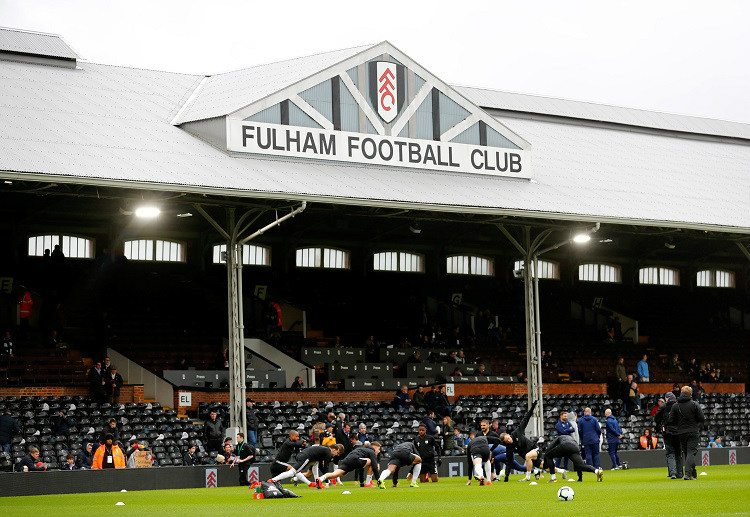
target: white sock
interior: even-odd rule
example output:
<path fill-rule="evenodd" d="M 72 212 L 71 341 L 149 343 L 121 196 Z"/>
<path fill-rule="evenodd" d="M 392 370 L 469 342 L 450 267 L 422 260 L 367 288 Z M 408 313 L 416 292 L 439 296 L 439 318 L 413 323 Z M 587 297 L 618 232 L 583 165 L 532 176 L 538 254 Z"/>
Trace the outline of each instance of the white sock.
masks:
<path fill-rule="evenodd" d="M 526 475 L 526 480 L 530 480 L 531 472 L 527 470 Z"/>
<path fill-rule="evenodd" d="M 551 476 L 551 480 L 556 480 L 556 475 L 554 472 Z"/>
<path fill-rule="evenodd" d="M 505 469 L 502 469 L 500 472 L 498 477 L 504 477 L 505 475 Z"/>
<path fill-rule="evenodd" d="M 484 467 L 485 477 L 489 482 L 491 479 L 491 463 L 488 461 L 484 463 Z"/>
<path fill-rule="evenodd" d="M 367 484 L 370 484 L 372 481 L 372 475 L 367 474 L 366 479 L 365 483 Z"/>
<path fill-rule="evenodd" d="M 474 464 L 474 471 L 475 477 L 480 478 L 484 477 L 483 476 L 482 468 L 481 463 L 476 463 L 478 464 Z"/>
<path fill-rule="evenodd" d="M 326 481 L 328 479 L 329 473 L 323 474 L 324 475 L 319 478 L 322 481 Z"/>
<path fill-rule="evenodd" d="M 294 477 L 296 473 L 293 468 L 288 470 L 272 478 L 272 480 L 277 482 L 280 481 Z"/>
<path fill-rule="evenodd" d="M 555 472 L 563 474 L 566 472 L 564 469 L 559 468 L 555 468 Z"/>
<path fill-rule="evenodd" d="M 420 472 L 421 470 L 421 463 L 419 463 L 413 466 L 412 482 L 415 483 L 418 481 Z"/>
<path fill-rule="evenodd" d="M 391 471 L 388 469 L 384 469 L 381 473 L 379 480 L 382 481 L 386 480 L 391 474 Z"/>
<path fill-rule="evenodd" d="M 302 472 L 296 474 L 295 479 L 300 482 L 305 484 L 309 484 L 310 482 L 304 475 Z"/>
<path fill-rule="evenodd" d="M 316 463 L 311 468 L 314 480 L 319 478 L 319 473 L 318 464 Z"/>

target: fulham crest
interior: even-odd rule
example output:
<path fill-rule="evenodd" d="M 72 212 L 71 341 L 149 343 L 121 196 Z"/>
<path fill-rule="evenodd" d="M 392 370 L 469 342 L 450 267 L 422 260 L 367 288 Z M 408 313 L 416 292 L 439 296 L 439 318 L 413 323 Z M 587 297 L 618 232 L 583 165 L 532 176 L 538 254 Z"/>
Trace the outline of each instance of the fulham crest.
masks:
<path fill-rule="evenodd" d="M 377 92 L 377 111 L 380 117 L 388 124 L 395 119 L 399 111 L 398 70 L 396 64 L 387 62 L 376 62 Z"/>

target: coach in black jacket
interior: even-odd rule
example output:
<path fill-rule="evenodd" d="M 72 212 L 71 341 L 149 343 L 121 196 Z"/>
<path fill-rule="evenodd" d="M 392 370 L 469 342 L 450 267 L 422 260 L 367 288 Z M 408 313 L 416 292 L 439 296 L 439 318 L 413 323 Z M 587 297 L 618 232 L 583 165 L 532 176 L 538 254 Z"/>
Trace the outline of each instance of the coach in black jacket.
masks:
<path fill-rule="evenodd" d="M 672 407 L 678 402 L 673 392 L 668 392 L 665 396 L 666 403 L 661 406 L 654 416 L 654 421 L 656 429 L 662 432 L 665 445 L 665 451 L 668 469 L 668 473 L 671 479 L 683 478 L 684 474 L 683 460 L 679 438 L 676 433 L 676 427 L 667 423 Z"/>
<path fill-rule="evenodd" d="M 666 425 L 675 427 L 675 433 L 679 437 L 680 447 L 686 457 L 687 467 L 684 478 L 686 480 L 697 480 L 696 460 L 700 429 L 705 420 L 703 413 L 698 403 L 692 400 L 692 388 L 689 386 L 684 386 L 678 399 L 676 404 L 672 407 Z"/>

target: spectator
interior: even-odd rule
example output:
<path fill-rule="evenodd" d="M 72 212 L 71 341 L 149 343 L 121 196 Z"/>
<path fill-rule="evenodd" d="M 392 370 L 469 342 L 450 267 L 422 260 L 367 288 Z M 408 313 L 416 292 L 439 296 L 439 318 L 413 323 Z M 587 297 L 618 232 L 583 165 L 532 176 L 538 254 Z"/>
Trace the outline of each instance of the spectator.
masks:
<path fill-rule="evenodd" d="M 216 458 L 216 462 L 220 464 L 233 464 L 235 460 L 235 455 L 233 451 L 232 443 L 228 443 L 224 445 L 223 454 L 217 454 Z"/>
<path fill-rule="evenodd" d="M 193 364 L 191 360 L 187 357 L 183 357 L 176 363 L 174 368 L 177 370 L 187 370 L 193 368 Z"/>
<path fill-rule="evenodd" d="M 441 428 L 441 432 L 443 440 L 443 450 L 449 452 L 455 449 L 454 430 L 453 424 L 451 418 L 448 416 L 443 416 L 443 424 Z"/>
<path fill-rule="evenodd" d="M 672 390 L 673 395 L 674 393 L 675 400 L 678 396 L 679 397 L 681 389 L 679 383 L 673 383 Z"/>
<path fill-rule="evenodd" d="M 468 436 L 465 440 L 464 443 L 464 447 L 467 447 L 471 441 L 472 440 L 474 439 L 476 435 L 474 431 L 470 432 Z"/>
<path fill-rule="evenodd" d="M 0 354 L 4 356 L 14 357 L 13 341 L 11 335 L 10 331 L 5 331 L 3 337 L 2 346 L 2 350 L 0 350 Z"/>
<path fill-rule="evenodd" d="M 670 367 L 672 370 L 680 372 L 683 371 L 682 363 L 681 363 L 679 358 L 679 354 L 675 353 L 672 357 L 670 361 Z"/>
<path fill-rule="evenodd" d="M 473 374 L 475 376 L 487 376 L 487 374 L 485 372 L 485 368 L 484 364 L 480 364 Z"/>
<path fill-rule="evenodd" d="M 105 435 L 103 444 L 97 448 L 92 461 L 92 469 L 97 470 L 97 469 L 126 468 L 126 461 L 125 456 L 118 444 L 114 443 L 114 438 L 112 434 Z"/>
<path fill-rule="evenodd" d="M 226 447 L 228 444 L 233 452 L 234 449 L 232 443 L 232 438 L 230 437 L 225 437 L 222 444 L 221 448 L 222 452 Z"/>
<path fill-rule="evenodd" d="M 417 364 L 422 362 L 421 358 L 421 354 L 419 350 L 415 350 L 413 354 L 407 359 L 406 363 L 409 364 Z"/>
<path fill-rule="evenodd" d="M 437 405 L 437 388 L 433 385 L 430 390 L 430 391 L 425 394 L 425 403 L 427 409 L 434 409 Z"/>
<path fill-rule="evenodd" d="M 120 392 L 124 382 L 122 376 L 117 371 L 117 369 L 113 364 L 109 371 L 104 374 L 106 385 L 106 390 L 107 396 L 111 404 L 119 404 Z"/>
<path fill-rule="evenodd" d="M 237 464 L 239 472 L 239 486 L 249 486 L 249 482 L 248 475 L 250 466 L 255 460 L 255 456 L 256 452 L 253 446 L 245 442 L 243 433 L 237 433 L 237 443 L 236 456 L 232 465 L 232 467 Z"/>
<path fill-rule="evenodd" d="M 360 423 L 358 429 L 357 439 L 362 445 L 366 442 L 370 441 L 368 436 L 367 433 L 366 425 L 364 423 Z"/>
<path fill-rule="evenodd" d="M 89 442 L 85 444 L 84 448 L 79 451 L 76 458 L 76 467 L 80 470 L 91 469 L 93 461 L 93 444 Z"/>
<path fill-rule="evenodd" d="M 54 416 L 50 419 L 52 427 L 53 433 L 58 436 L 63 435 L 67 435 L 71 426 L 72 428 L 75 424 L 71 418 L 67 416 L 65 409 L 61 409 L 58 414 Z"/>
<path fill-rule="evenodd" d="M 696 358 L 692 358 L 689 362 L 687 366 L 687 372 L 691 379 L 696 379 L 698 374 L 700 370 L 699 365 L 697 362 Z M 678 396 L 680 395 L 675 395 Z"/>
<path fill-rule="evenodd" d="M 702 382 L 700 381 L 693 380 L 691 384 L 692 394 L 692 399 L 700 404 L 702 397 L 705 392 L 702 387 Z"/>
<path fill-rule="evenodd" d="M 624 401 L 626 397 L 629 384 L 628 385 L 627 378 L 627 373 L 624 364 L 624 357 L 620 356 L 622 357 L 618 357 L 615 369 L 615 373 L 618 383 L 618 397 Z"/>
<path fill-rule="evenodd" d="M 31 446 L 29 450 L 28 454 L 19 461 L 16 465 L 16 471 L 21 472 L 42 471 L 46 471 L 50 465 L 39 460 L 40 453 L 38 448 Z"/>
<path fill-rule="evenodd" d="M 673 392 L 667 392 L 665 395 L 665 404 L 659 409 L 654 417 L 654 422 L 657 428 L 662 434 L 664 440 L 666 457 L 669 477 L 673 479 L 683 478 L 684 473 L 683 458 L 681 453 L 679 439 L 676 434 L 676 427 L 672 425 L 668 425 L 668 418 L 673 406 L 676 402 L 677 398 Z"/>
<path fill-rule="evenodd" d="M 499 427 L 499 422 L 497 419 L 493 419 L 491 423 L 490 430 L 491 432 L 497 434 L 498 438 L 501 433 L 501 431 Z"/>
<path fill-rule="evenodd" d="M 447 415 L 451 415 L 451 410 L 452 408 L 450 402 L 447 397 L 445 385 L 441 385 L 435 394 L 434 403 L 435 401 L 435 410 L 437 414 L 441 417 Z"/>
<path fill-rule="evenodd" d="M 111 435 L 114 442 L 119 444 L 121 439 L 120 429 L 117 427 L 117 423 L 116 419 L 112 418 L 108 421 L 108 425 L 104 428 L 103 433 L 101 437 L 101 443 L 104 443 L 107 435 Z"/>
<path fill-rule="evenodd" d="M 57 330 L 51 329 L 47 344 L 48 348 L 66 349 L 68 344 L 59 338 Z"/>
<path fill-rule="evenodd" d="M 68 454 L 66 457 L 66 463 L 61 466 L 61 470 L 65 470 L 70 471 L 77 470 L 77 467 L 75 462 L 75 458 L 72 454 Z"/>
<path fill-rule="evenodd" d="M 702 425 L 705 420 L 703 413 L 698 403 L 692 400 L 692 388 L 688 386 L 684 386 L 678 399 L 677 403 L 673 406 L 668 418 L 668 425 L 676 426 L 676 434 L 679 438 L 680 442 L 680 447 L 686 459 L 686 471 L 684 479 L 689 480 L 697 480 L 696 459 L 699 436 Z"/>
<path fill-rule="evenodd" d="M 225 428 L 220 418 L 218 418 L 217 410 L 210 410 L 209 419 L 205 422 L 203 428 L 204 438 L 206 445 L 206 450 L 209 452 L 220 451 L 221 445 L 225 432 Z"/>
<path fill-rule="evenodd" d="M 658 441 L 657 437 L 653 435 L 650 429 L 646 428 L 643 435 L 640 437 L 639 442 L 640 448 L 645 450 L 648 449 L 656 449 Z"/>
<path fill-rule="evenodd" d="M 51 255 L 52 262 L 58 265 L 64 262 L 65 256 L 61 249 L 60 245 L 56 244 L 53 248 Z"/>
<path fill-rule="evenodd" d="M 649 366 L 647 360 L 647 356 L 645 353 L 637 365 L 637 371 L 639 379 L 639 382 L 643 382 L 648 383 L 649 381 Z"/>
<path fill-rule="evenodd" d="M 599 422 L 591 415 L 591 408 L 584 408 L 584 416 L 578 420 L 578 428 L 580 435 L 581 443 L 583 447 L 587 464 L 596 468 L 600 468 L 599 443 L 600 445 L 601 428 Z"/>
<path fill-rule="evenodd" d="M 30 326 L 30 322 L 32 314 L 32 309 L 34 301 L 31 292 L 25 288 L 23 293 L 18 299 L 19 307 L 20 329 L 21 336 L 23 339 L 27 339 Z"/>
<path fill-rule="evenodd" d="M 258 434 L 259 420 L 254 407 L 254 401 L 251 399 L 247 399 L 246 404 L 246 416 L 247 440 L 248 444 L 255 448 L 257 444 Z"/>
<path fill-rule="evenodd" d="M 424 416 L 421 423 L 425 425 L 427 431 L 427 435 L 431 436 L 435 436 L 438 434 L 438 430 L 434 420 L 435 416 L 435 410 L 429 410 L 428 414 Z"/>
<path fill-rule="evenodd" d="M 721 377 L 721 370 L 717 368 L 715 371 L 715 375 L 713 377 L 713 382 L 722 382 Z"/>
<path fill-rule="evenodd" d="M 283 325 L 282 310 L 280 306 L 277 302 L 269 300 L 267 303 L 264 313 L 266 324 L 266 331 L 268 338 L 277 339 L 281 336 Z"/>
<path fill-rule="evenodd" d="M 402 385 L 399 390 L 396 391 L 393 401 L 393 405 L 395 409 L 408 410 L 411 406 L 412 401 L 409 396 L 408 389 L 407 385 Z"/>
<path fill-rule="evenodd" d="M 666 400 L 659 398 L 655 406 L 650 410 L 649 415 L 652 417 L 654 417 L 658 410 L 664 405 L 665 401 Z"/>
<path fill-rule="evenodd" d="M 555 426 L 558 435 L 572 435 L 575 431 L 572 425 L 568 420 L 568 413 L 564 411 L 559 414 L 559 419 Z M 555 467 L 560 467 L 561 462 L 562 458 L 556 458 L 555 463 Z M 564 470 L 568 470 L 568 459 L 566 456 L 563 466 Z"/>
<path fill-rule="evenodd" d="M 94 366 L 89 371 L 88 376 L 88 380 L 91 396 L 93 401 L 99 403 L 103 402 L 105 397 L 105 382 L 101 362 L 97 361 Z"/>
<path fill-rule="evenodd" d="M 455 367 L 451 375 L 453 377 L 459 377 L 463 376 L 463 374 L 460 368 L 461 367 Z"/>
<path fill-rule="evenodd" d="M 301 390 L 304 388 L 304 384 L 302 378 L 298 375 L 293 382 L 291 386 L 291 389 L 297 390 Z"/>
<path fill-rule="evenodd" d="M 490 423 L 488 420 L 485 419 L 480 422 L 480 432 L 481 436 L 498 438 L 500 436 L 492 430 Z"/>
<path fill-rule="evenodd" d="M 105 357 L 102 363 L 102 370 L 105 374 L 109 372 L 113 367 L 111 363 L 111 359 L 109 357 Z"/>
<path fill-rule="evenodd" d="M 580 448 L 580 436 L 578 430 L 577 415 L 573 410 L 568 413 L 568 421 L 572 425 L 574 429 L 574 433 L 569 436 L 574 437 L 578 445 Z"/>
<path fill-rule="evenodd" d="M 426 407 L 424 390 L 422 386 L 418 386 L 413 396 L 412 404 L 416 410 Z"/>
<path fill-rule="evenodd" d="M 4 415 L 0 415 L 0 452 L 10 453 L 12 440 L 13 436 L 21 431 L 20 423 L 12 417 L 10 411 L 6 411 Z"/>
<path fill-rule="evenodd" d="M 451 351 L 447 362 L 455 364 L 457 361 L 457 352 L 455 351 Z"/>
<path fill-rule="evenodd" d="M 196 446 L 193 442 L 189 447 L 183 457 L 183 466 L 194 466 L 199 465 L 199 460 L 196 455 Z"/>
<path fill-rule="evenodd" d="M 526 375 L 524 371 L 519 371 L 516 376 L 517 380 L 517 382 L 522 383 L 526 383 L 527 381 Z"/>
<path fill-rule="evenodd" d="M 715 438 L 711 438 L 711 439 L 708 444 L 709 449 L 710 448 L 723 448 L 722 439 L 721 437 L 717 437 Z"/>
<path fill-rule="evenodd" d="M 641 403 L 638 388 L 637 382 L 631 382 L 630 388 L 627 401 L 626 400 L 627 411 L 628 415 L 632 415 L 636 413 L 640 408 Z"/>
<path fill-rule="evenodd" d="M 621 428 L 613 414 L 611 409 L 607 408 L 605 411 L 606 424 L 605 425 L 607 442 L 608 444 L 608 452 L 613 465 L 612 469 L 617 470 L 622 467 L 618 452 L 619 445 L 623 437 Z"/>
<path fill-rule="evenodd" d="M 459 350 L 457 353 L 456 360 L 455 359 L 456 364 L 465 364 L 466 362 L 463 350 Z"/>

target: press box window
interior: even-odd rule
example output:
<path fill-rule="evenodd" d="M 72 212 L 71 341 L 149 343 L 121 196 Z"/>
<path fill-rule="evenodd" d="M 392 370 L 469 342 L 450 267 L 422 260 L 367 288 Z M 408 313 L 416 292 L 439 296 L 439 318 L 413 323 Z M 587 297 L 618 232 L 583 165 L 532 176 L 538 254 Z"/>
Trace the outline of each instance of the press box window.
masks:
<path fill-rule="evenodd" d="M 581 281 L 616 283 L 621 283 L 621 268 L 618 266 L 603 264 L 581 264 L 578 268 L 579 273 L 578 278 Z"/>
<path fill-rule="evenodd" d="M 446 272 L 449 274 L 473 275 L 482 276 L 494 276 L 494 261 L 488 258 L 470 255 L 455 255 L 446 257 Z"/>
<path fill-rule="evenodd" d="M 62 252 L 66 258 L 90 259 L 93 258 L 93 240 L 87 238 L 64 235 L 41 235 L 28 238 L 28 255 L 33 256 L 42 257 L 46 249 L 53 251 L 55 245 L 59 245 Z"/>
<path fill-rule="evenodd" d="M 424 272 L 424 259 L 422 255 L 407 252 L 388 251 L 384 252 L 375 253 L 373 257 L 373 267 L 375 271 L 413 272 Z"/>
<path fill-rule="evenodd" d="M 350 265 L 348 251 L 329 248 L 314 247 L 312 248 L 301 248 L 296 250 L 296 266 L 303 268 L 343 269 L 349 269 Z"/>
<path fill-rule="evenodd" d="M 735 288 L 735 277 L 734 272 L 722 270 L 703 270 L 698 272 L 697 273 L 697 287 L 704 287 Z"/>
<path fill-rule="evenodd" d="M 137 261 L 174 262 L 184 262 L 185 260 L 183 244 L 178 242 L 162 240 L 142 239 L 144 240 L 133 240 L 124 242 L 124 254 L 127 259 Z"/>
<path fill-rule="evenodd" d="M 542 260 L 538 260 L 539 274 L 538 279 L 560 279 L 559 264 L 555 262 Z M 524 261 L 514 261 L 514 270 L 524 270 Z M 534 275 L 534 264 L 533 260 L 531 264 L 532 270 L 532 278 Z"/>
<path fill-rule="evenodd" d="M 265 246 L 244 244 L 243 247 L 242 257 L 243 265 L 260 266 L 271 266 L 270 253 L 270 248 Z M 227 261 L 222 258 L 222 254 L 226 252 L 227 244 L 213 245 L 213 264 L 225 264 Z"/>
<path fill-rule="evenodd" d="M 679 286 L 679 271 L 673 268 L 661 267 L 646 267 L 639 270 L 639 283 L 646 285 L 654 285 Z"/>

